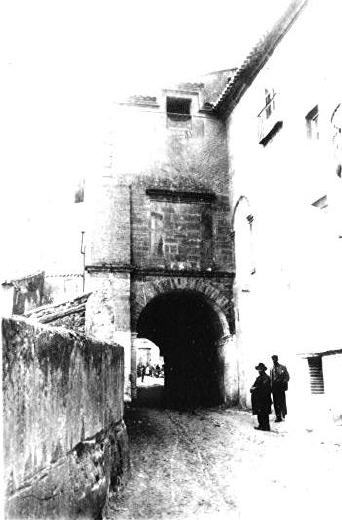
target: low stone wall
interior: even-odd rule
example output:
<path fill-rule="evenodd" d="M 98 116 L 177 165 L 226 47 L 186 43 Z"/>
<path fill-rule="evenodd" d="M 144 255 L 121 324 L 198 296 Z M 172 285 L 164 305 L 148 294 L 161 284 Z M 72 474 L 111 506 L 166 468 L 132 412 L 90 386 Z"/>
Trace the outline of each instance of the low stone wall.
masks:
<path fill-rule="evenodd" d="M 6 514 L 8 518 L 100 518 L 109 492 L 118 486 L 128 470 L 128 454 L 127 435 L 123 419 L 123 375 L 124 371 L 123 348 L 94 341 L 84 336 L 65 329 L 33 324 L 24 319 L 2 319 L 4 459 L 6 494 Z"/>

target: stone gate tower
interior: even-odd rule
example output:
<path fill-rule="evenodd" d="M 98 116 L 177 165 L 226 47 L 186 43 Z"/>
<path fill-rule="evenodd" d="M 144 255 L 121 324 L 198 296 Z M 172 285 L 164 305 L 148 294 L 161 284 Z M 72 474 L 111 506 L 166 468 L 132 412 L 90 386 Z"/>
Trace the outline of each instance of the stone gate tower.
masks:
<path fill-rule="evenodd" d="M 186 83 L 162 90 L 152 96 L 136 96 L 115 105 L 111 138 L 111 160 L 106 172 L 88 196 L 91 200 L 91 226 L 88 231 L 87 288 L 92 291 L 87 310 L 86 323 L 88 333 L 101 340 L 118 342 L 125 347 L 126 381 L 127 394 L 134 398 L 136 366 L 134 343 L 136 337 L 145 337 L 156 343 L 165 359 L 166 380 L 165 385 L 172 402 L 183 399 L 196 403 L 233 401 L 237 399 L 237 377 L 232 298 L 233 271 L 227 154 L 225 125 L 212 112 L 211 105 L 232 71 L 222 71 L 207 75 L 201 83 Z"/>

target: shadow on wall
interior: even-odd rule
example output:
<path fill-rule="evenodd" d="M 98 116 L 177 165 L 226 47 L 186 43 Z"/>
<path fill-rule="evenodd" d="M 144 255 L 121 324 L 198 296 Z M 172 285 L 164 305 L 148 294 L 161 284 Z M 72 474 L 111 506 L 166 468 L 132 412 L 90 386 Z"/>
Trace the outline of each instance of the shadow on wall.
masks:
<path fill-rule="evenodd" d="M 42 325 L 36 326 L 22 318 L 2 320 L 3 361 L 4 374 L 3 382 L 4 466 L 6 493 L 5 504 L 7 518 L 100 518 L 107 501 L 108 493 L 116 488 L 128 472 L 128 449 L 126 428 L 123 419 L 123 348 L 116 345 L 106 345 L 62 328 L 55 329 Z"/>

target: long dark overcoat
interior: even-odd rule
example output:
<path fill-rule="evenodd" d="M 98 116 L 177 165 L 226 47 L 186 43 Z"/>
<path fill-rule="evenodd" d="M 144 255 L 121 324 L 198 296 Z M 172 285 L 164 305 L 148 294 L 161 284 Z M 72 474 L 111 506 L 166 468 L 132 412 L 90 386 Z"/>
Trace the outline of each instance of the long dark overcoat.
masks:
<path fill-rule="evenodd" d="M 255 381 L 251 390 L 252 411 L 253 415 L 266 414 L 271 414 L 272 399 L 271 396 L 271 386 L 270 377 L 265 373 L 258 376 Z"/>

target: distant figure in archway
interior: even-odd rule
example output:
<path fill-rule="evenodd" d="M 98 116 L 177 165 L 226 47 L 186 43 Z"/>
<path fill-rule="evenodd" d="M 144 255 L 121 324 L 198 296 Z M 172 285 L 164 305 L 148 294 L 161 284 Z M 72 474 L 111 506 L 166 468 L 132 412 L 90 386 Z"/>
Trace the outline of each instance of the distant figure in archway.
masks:
<path fill-rule="evenodd" d="M 282 365 L 278 362 L 278 358 L 277 354 L 272 356 L 273 363 L 273 367 L 270 372 L 271 380 L 271 386 L 273 398 L 274 408 L 275 413 L 276 417 L 275 422 L 281 422 L 285 417 L 287 413 L 286 398 L 286 392 L 288 388 L 288 382 L 290 378 L 289 374 L 287 370 L 286 366 Z"/>
<path fill-rule="evenodd" d="M 229 334 L 229 327 L 224 314 L 213 302 L 200 292 L 187 289 L 169 291 L 153 297 L 141 311 L 137 325 L 138 338 L 147 338 L 159 347 L 161 355 L 165 361 L 164 402 L 166 407 L 187 410 L 192 410 L 201 406 L 213 406 L 223 403 L 225 399 L 224 373 L 224 362 L 221 348 Z"/>
<path fill-rule="evenodd" d="M 250 390 L 251 394 L 252 410 L 253 415 L 257 415 L 258 421 L 258 426 L 254 429 L 265 431 L 270 431 L 269 415 L 271 414 L 271 407 L 272 403 L 271 394 L 271 384 L 270 377 L 266 373 L 267 367 L 263 363 L 259 363 L 255 368 L 259 373 L 259 374 Z"/>

